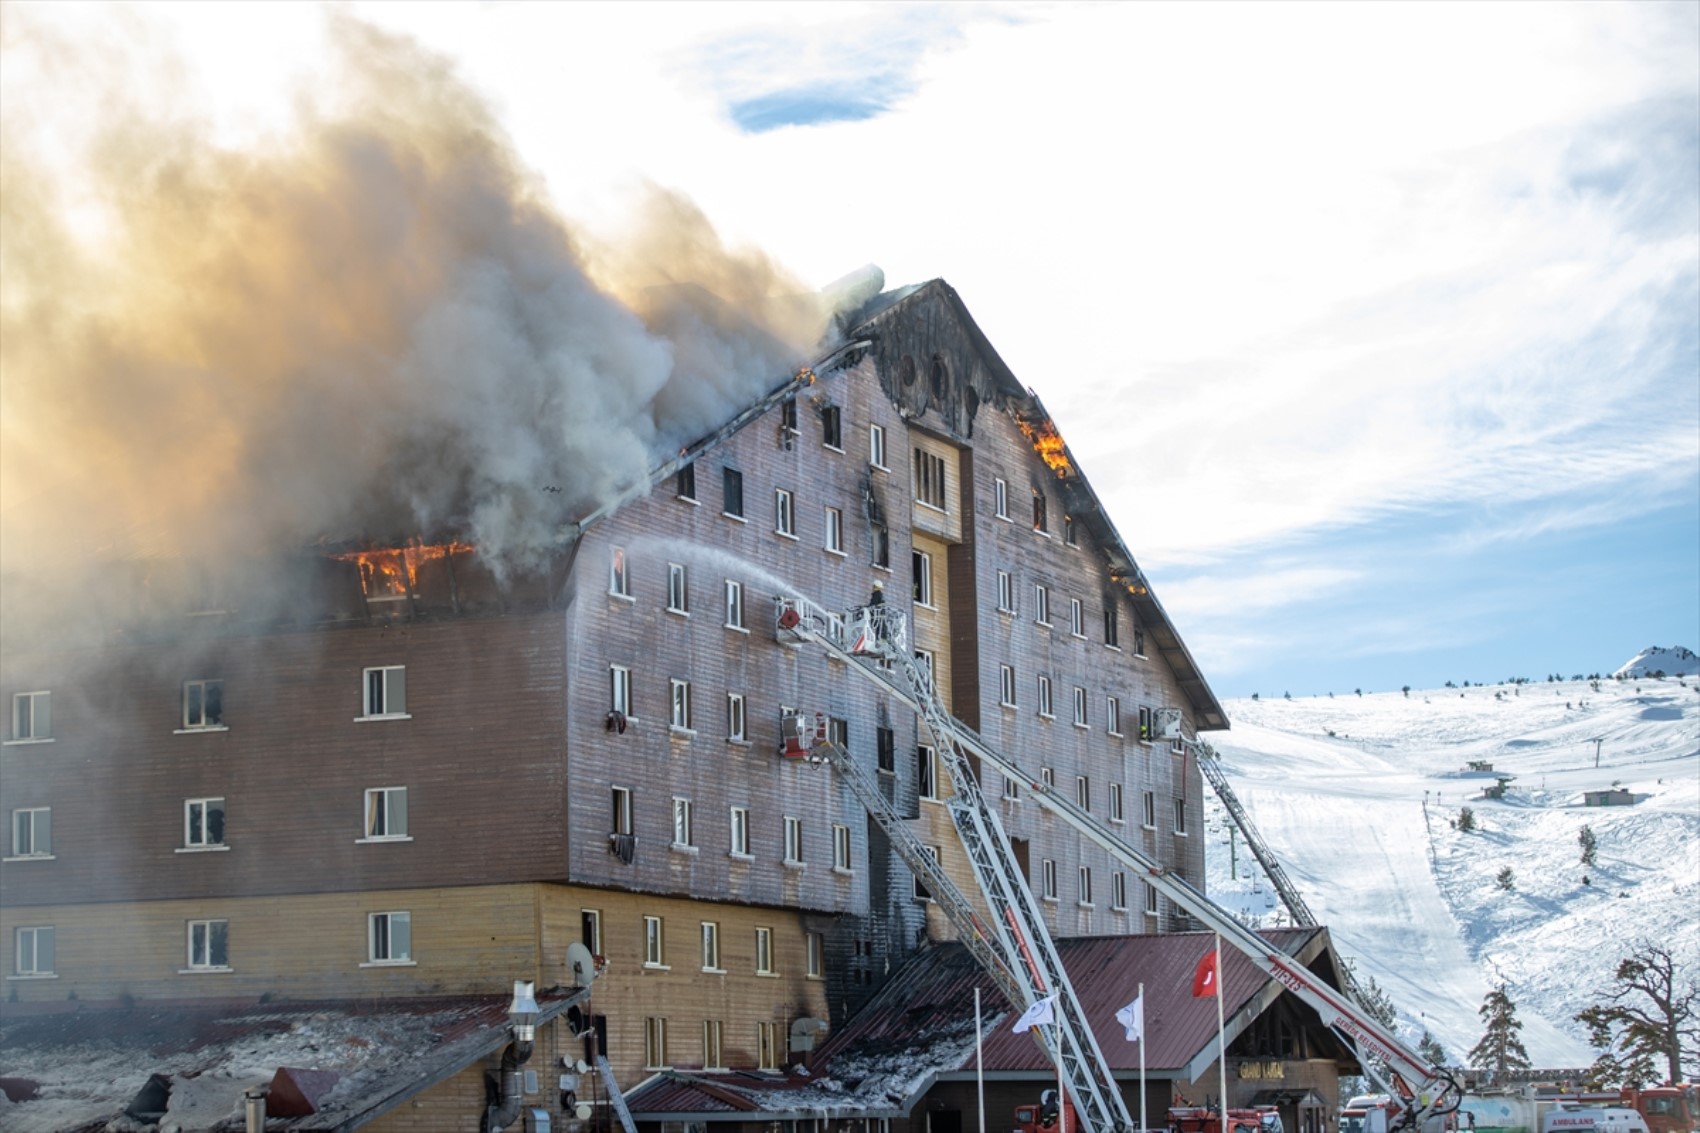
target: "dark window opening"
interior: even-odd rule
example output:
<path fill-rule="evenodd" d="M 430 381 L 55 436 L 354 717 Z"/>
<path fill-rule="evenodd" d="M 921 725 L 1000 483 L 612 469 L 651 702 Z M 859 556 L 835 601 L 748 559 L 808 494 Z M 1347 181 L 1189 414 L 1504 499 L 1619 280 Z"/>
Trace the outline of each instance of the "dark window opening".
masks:
<path fill-rule="evenodd" d="M 794 433 L 798 431 L 797 401 L 793 398 L 782 403 L 782 415 L 781 424 L 783 429 Z"/>
<path fill-rule="evenodd" d="M 881 727 L 876 729 L 877 761 L 878 770 L 889 773 L 895 773 L 895 738 L 894 731 L 889 728 Z"/>
<path fill-rule="evenodd" d="M 874 566 L 890 568 L 890 541 L 888 529 L 882 524 L 874 524 L 872 528 L 872 562 Z"/>
<path fill-rule="evenodd" d="M 680 468 L 676 476 L 676 494 L 679 499 L 696 501 L 696 488 L 694 464 L 690 464 Z"/>
<path fill-rule="evenodd" d="M 1040 532 L 1048 532 L 1047 503 L 1046 498 L 1042 492 L 1034 489 L 1033 496 L 1033 529 Z"/>
<path fill-rule="evenodd" d="M 915 362 L 911 356 L 905 355 L 900 359 L 899 370 L 900 381 L 904 387 L 910 387 L 914 384 L 917 374 Z"/>
<path fill-rule="evenodd" d="M 933 396 L 940 399 L 944 398 L 947 381 L 947 372 L 942 359 L 935 357 L 932 361 L 930 372 L 930 385 Z"/>
<path fill-rule="evenodd" d="M 1104 613 L 1104 639 L 1106 644 L 1112 646 L 1119 646 L 1119 621 L 1116 609 L 1111 605 L 1107 604 Z"/>
<path fill-rule="evenodd" d="M 723 469 L 723 512 L 730 516 L 743 518 L 744 510 L 742 476 L 740 471 L 728 467 Z"/>
<path fill-rule="evenodd" d="M 836 406 L 828 406 L 822 410 L 823 436 L 823 442 L 826 446 L 836 449 L 843 449 L 842 434 L 841 409 Z"/>

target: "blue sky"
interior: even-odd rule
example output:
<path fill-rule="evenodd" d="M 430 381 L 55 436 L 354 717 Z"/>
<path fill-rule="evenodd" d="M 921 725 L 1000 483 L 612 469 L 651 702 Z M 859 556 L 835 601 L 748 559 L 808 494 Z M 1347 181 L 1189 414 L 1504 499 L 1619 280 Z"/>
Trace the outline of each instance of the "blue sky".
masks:
<path fill-rule="evenodd" d="M 1612 669 L 1646 645 L 1700 645 L 1700 11 L 1694 4 L 593 5 L 385 3 L 349 9 L 443 53 L 490 106 L 558 209 L 592 237 L 617 240 L 639 188 L 656 183 L 691 197 L 733 245 L 755 245 L 814 287 L 873 261 L 893 284 L 948 278 L 1020 378 L 1040 393 L 1219 695 L 1322 692 Z M 320 13 L 302 5 L 143 7 L 139 17 L 169 26 L 226 138 L 236 142 L 277 129 L 290 80 L 323 80 Z"/>

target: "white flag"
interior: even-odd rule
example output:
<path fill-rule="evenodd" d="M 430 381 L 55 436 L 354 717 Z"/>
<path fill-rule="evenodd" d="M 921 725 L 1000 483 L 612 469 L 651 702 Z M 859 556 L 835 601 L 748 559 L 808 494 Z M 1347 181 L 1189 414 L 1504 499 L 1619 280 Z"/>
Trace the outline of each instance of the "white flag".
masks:
<path fill-rule="evenodd" d="M 1053 994 L 1037 1001 L 1031 1005 L 1015 1023 L 1013 1029 L 1014 1033 L 1027 1032 L 1033 1025 L 1045 1025 L 1054 1023 L 1054 1006 L 1057 996 Z"/>
<path fill-rule="evenodd" d="M 1115 1017 L 1124 1026 L 1126 1041 L 1133 1042 L 1142 1040 L 1144 1027 L 1143 1006 L 1143 996 L 1139 995 L 1133 1001 L 1116 1012 Z"/>

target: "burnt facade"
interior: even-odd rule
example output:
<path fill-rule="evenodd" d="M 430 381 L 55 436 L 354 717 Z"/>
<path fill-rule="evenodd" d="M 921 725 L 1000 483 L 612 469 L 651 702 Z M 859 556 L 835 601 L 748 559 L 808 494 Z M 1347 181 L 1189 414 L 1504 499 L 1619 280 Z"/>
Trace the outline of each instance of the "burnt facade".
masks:
<path fill-rule="evenodd" d="M 875 589 L 910 614 L 911 636 L 956 716 L 1196 885 L 1203 887 L 1202 780 L 1162 727 L 1178 713 L 1182 735 L 1226 726 L 1220 708 L 1036 399 L 1015 381 L 948 286 L 940 282 L 878 298 L 848 332 L 855 349 L 789 383 L 660 469 L 649 492 L 574 525 L 556 561 L 526 579 L 495 578 L 468 547 L 309 556 L 291 575 L 291 599 L 256 621 L 240 596 L 206 597 L 207 586 L 142 588 L 148 618 L 87 648 L 18 637 L 0 655 L 0 686 L 11 717 L 0 759 L 0 805 L 10 822 L 0 910 L 11 1001 L 439 995 L 498 990 L 515 977 L 565 984 L 567 946 L 581 942 L 607 961 L 594 998 L 617 1078 L 631 1084 L 662 1066 L 756 1068 L 785 1065 L 794 1023 L 842 1024 L 923 941 L 952 934 L 883 837 L 824 764 L 781 758 L 781 716 L 817 717 L 871 771 L 968 893 L 975 887 L 941 800 L 950 786 L 913 714 L 817 651 L 780 645 L 773 634 L 775 596 L 799 593 L 832 610 L 864 604 Z M 1126 870 L 987 773 L 985 783 L 1056 936 L 1170 932 L 1188 923 Z"/>

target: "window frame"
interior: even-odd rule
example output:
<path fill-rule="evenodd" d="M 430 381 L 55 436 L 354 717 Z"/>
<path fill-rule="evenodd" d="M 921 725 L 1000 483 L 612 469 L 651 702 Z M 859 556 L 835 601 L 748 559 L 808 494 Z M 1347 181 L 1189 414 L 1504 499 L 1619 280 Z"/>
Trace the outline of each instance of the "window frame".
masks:
<path fill-rule="evenodd" d="M 994 477 L 994 518 L 1008 522 L 1013 522 L 1008 510 L 1008 483 L 1003 477 Z"/>
<path fill-rule="evenodd" d="M 1156 819 L 1155 790 L 1143 790 L 1142 795 L 1142 829 L 1153 831 L 1157 830 Z"/>
<path fill-rule="evenodd" d="M 777 1046 L 778 1044 L 777 1025 L 770 1021 L 757 1021 L 757 1044 L 758 1070 L 778 1070 Z"/>
<path fill-rule="evenodd" d="M 912 603 L 935 611 L 932 564 L 932 556 L 930 552 L 911 547 Z"/>
<path fill-rule="evenodd" d="M 1119 651 L 1119 613 L 1113 603 L 1107 602 L 1103 612 L 1104 634 L 1104 644 L 1109 648 Z"/>
<path fill-rule="evenodd" d="M 798 539 L 796 524 L 795 497 L 791 490 L 775 487 L 774 533 L 778 536 L 794 540 Z"/>
<path fill-rule="evenodd" d="M 1045 719 L 1055 719 L 1051 679 L 1048 675 L 1040 674 L 1037 679 L 1038 710 L 1037 715 Z"/>
<path fill-rule="evenodd" d="M 1124 789 L 1121 783 L 1112 781 L 1108 786 L 1108 820 L 1112 823 L 1121 824 L 1125 822 L 1124 799 Z"/>
<path fill-rule="evenodd" d="M 1086 636 L 1084 632 L 1084 606 L 1082 600 L 1078 598 L 1070 598 L 1070 616 L 1071 636 L 1084 640 Z"/>
<path fill-rule="evenodd" d="M 669 678 L 669 730 L 676 734 L 694 735 L 691 723 L 691 682 L 680 678 Z"/>
<path fill-rule="evenodd" d="M 661 1016 L 646 1016 L 644 1024 L 644 1044 L 645 1070 L 668 1070 L 669 1064 L 667 1056 L 667 1019 Z"/>
<path fill-rule="evenodd" d="M 924 507 L 947 514 L 949 500 L 946 458 L 919 446 L 915 446 L 913 468 L 914 473 L 913 488 L 914 502 Z"/>
<path fill-rule="evenodd" d="M 703 1025 L 703 1070 L 717 1070 L 725 1068 L 723 1050 L 723 1024 L 721 1020 L 705 1019 Z"/>
<path fill-rule="evenodd" d="M 774 930 L 768 926 L 755 926 L 755 937 L 754 971 L 757 976 L 778 976 L 774 948 Z"/>
<path fill-rule="evenodd" d="M 632 679 L 630 667 L 611 663 L 609 667 L 610 685 L 610 711 L 619 713 L 627 718 L 628 723 L 636 722 L 635 714 L 632 710 Z"/>
<path fill-rule="evenodd" d="M 846 824 L 834 823 L 832 827 L 833 841 L 833 869 L 845 873 L 853 872 L 852 844 L 850 827 Z"/>
<path fill-rule="evenodd" d="M 747 708 L 744 694 L 728 692 L 727 697 L 727 736 L 728 742 L 745 745 L 750 743 L 747 730 Z"/>
<path fill-rule="evenodd" d="M 697 848 L 694 842 L 693 817 L 693 805 L 690 797 L 672 796 L 672 821 L 673 837 L 671 848 L 678 850 L 693 850 Z"/>
<path fill-rule="evenodd" d="M 1122 737 L 1120 717 L 1120 703 L 1119 698 L 1113 695 L 1106 695 L 1106 733 L 1117 738 Z"/>
<path fill-rule="evenodd" d="M 742 522 L 747 521 L 744 511 L 743 478 L 740 470 L 722 465 L 722 493 L 723 497 L 722 516 Z"/>
<path fill-rule="evenodd" d="M 1035 624 L 1049 629 L 1054 627 L 1049 619 L 1049 609 L 1048 605 L 1049 589 L 1047 585 L 1042 583 L 1035 583 Z"/>
<path fill-rule="evenodd" d="M 228 918 L 189 919 L 186 923 L 186 957 L 184 973 L 228 972 L 233 970 L 230 961 L 229 922 Z M 215 944 L 220 931 L 217 927 L 222 925 L 223 963 L 215 963 Z M 197 930 L 203 936 L 203 957 L 197 962 L 196 955 L 196 942 Z"/>
<path fill-rule="evenodd" d="M 1159 915 L 1159 894 L 1156 888 L 1148 882 L 1141 882 L 1145 891 L 1143 905 L 1144 916 L 1155 918 Z"/>
<path fill-rule="evenodd" d="M 826 405 L 821 410 L 823 447 L 839 453 L 843 453 L 842 410 L 838 405 Z"/>
<path fill-rule="evenodd" d="M 22 807 L 12 810 L 11 852 L 8 861 L 53 860 L 51 836 L 51 807 Z"/>
<path fill-rule="evenodd" d="M 996 573 L 997 589 L 997 610 L 1001 613 L 1014 615 L 1018 613 L 1015 596 L 1016 592 L 1012 572 L 999 569 Z"/>
<path fill-rule="evenodd" d="M 634 794 L 631 788 L 611 783 L 611 813 L 611 835 L 635 837 Z"/>
<path fill-rule="evenodd" d="M 408 787 L 404 786 L 384 786 L 363 789 L 362 836 L 356 841 L 362 843 L 413 841 L 409 827 Z M 398 809 L 401 832 L 394 832 Z M 374 826 L 382 826 L 383 833 L 374 833 Z M 399 808 L 395 806 L 395 798 L 402 800 Z M 381 799 L 381 807 L 375 808 L 374 803 Z"/>
<path fill-rule="evenodd" d="M 396 966 L 416 966 L 412 952 L 411 912 L 406 909 L 368 913 L 367 960 L 363 967 Z M 406 925 L 404 952 L 400 955 L 395 955 L 394 938 L 397 924 Z M 380 918 L 382 920 L 385 950 L 390 954 L 382 956 L 378 955 Z"/>
<path fill-rule="evenodd" d="M 1187 837 L 1186 801 L 1184 796 L 1175 796 L 1173 800 L 1173 834 L 1177 837 Z"/>
<path fill-rule="evenodd" d="M 1054 859 L 1041 859 L 1041 901 L 1054 903 L 1058 901 L 1056 863 Z"/>
<path fill-rule="evenodd" d="M 1013 709 L 1018 707 L 1016 686 L 1016 675 L 1013 665 L 1000 663 L 1000 706 Z"/>
<path fill-rule="evenodd" d="M 12 744 L 46 743 L 52 741 L 52 713 L 51 690 L 32 690 L 13 694 L 10 734 L 6 742 Z"/>
<path fill-rule="evenodd" d="M 694 504 L 699 503 L 696 492 L 695 460 L 680 467 L 675 474 L 675 499 Z"/>
<path fill-rule="evenodd" d="M 184 802 L 184 840 L 181 846 L 186 850 L 225 850 L 229 847 L 225 839 L 226 827 L 226 798 L 217 796 L 186 798 Z M 212 824 L 213 803 L 218 804 L 216 808 L 218 832 L 217 840 L 212 840 L 211 828 Z M 193 836 L 196 823 L 195 813 L 198 806 L 200 813 L 201 838 L 197 839 Z"/>
<path fill-rule="evenodd" d="M 889 468 L 885 462 L 886 457 L 885 430 L 882 425 L 871 423 L 869 427 L 869 467 L 882 471 L 889 472 Z"/>
<path fill-rule="evenodd" d="M 1033 504 L 1033 531 L 1049 538 L 1048 523 L 1048 501 L 1041 489 L 1035 488 L 1032 490 Z"/>
<path fill-rule="evenodd" d="M 741 581 L 725 578 L 723 590 L 725 622 L 724 628 L 745 633 L 749 632 L 744 615 L 743 587 Z"/>
<path fill-rule="evenodd" d="M 686 564 L 671 562 L 667 563 L 668 569 L 667 612 L 683 616 L 689 616 L 688 570 Z"/>
<path fill-rule="evenodd" d="M 895 729 L 876 725 L 876 768 L 880 774 L 896 775 L 895 758 Z"/>
<path fill-rule="evenodd" d="M 1076 727 L 1089 729 L 1087 692 L 1083 687 L 1074 686 L 1072 690 L 1073 723 Z"/>
<path fill-rule="evenodd" d="M 802 821 L 800 816 L 785 815 L 783 819 L 783 853 L 782 864 L 790 868 L 797 868 L 805 865 Z"/>
<path fill-rule="evenodd" d="M 609 596 L 632 601 L 629 557 L 625 547 L 611 546 L 609 562 Z"/>
<path fill-rule="evenodd" d="M 406 683 L 406 664 L 400 665 L 368 666 L 363 668 L 362 685 L 362 715 L 354 719 L 358 721 L 399 720 L 411 719 L 411 715 L 407 710 Z M 400 699 L 399 710 L 392 710 L 394 701 Z M 400 678 L 391 678 L 391 673 L 400 673 Z"/>
<path fill-rule="evenodd" d="M 824 933 L 810 931 L 805 933 L 805 978 L 817 980 L 825 978 L 825 937 Z"/>
<path fill-rule="evenodd" d="M 22 925 L 14 928 L 14 942 L 12 979 L 44 979 L 57 978 L 56 963 L 56 925 Z M 42 943 L 46 941 L 46 965 L 42 961 Z M 27 952 L 29 963 L 25 966 L 26 952 L 24 944 L 26 937 L 30 941 Z"/>
<path fill-rule="evenodd" d="M 920 875 L 912 875 L 912 900 L 932 903 L 936 900 Z M 922 849 L 930 859 L 935 868 L 939 868 L 942 861 L 942 847 L 928 844 L 923 845 Z"/>
<path fill-rule="evenodd" d="M 1092 885 L 1092 875 L 1090 867 L 1083 864 L 1078 867 L 1077 884 L 1077 906 L 1083 908 L 1094 908 Z"/>
<path fill-rule="evenodd" d="M 719 922 L 709 921 L 700 921 L 701 937 L 701 971 L 713 974 L 726 974 L 721 964 L 721 955 L 719 939 Z"/>
<path fill-rule="evenodd" d="M 733 806 L 729 807 L 729 856 L 751 861 L 749 811 L 748 807 Z"/>
<path fill-rule="evenodd" d="M 1085 775 L 1076 775 L 1076 805 L 1082 810 L 1090 813 L 1090 798 L 1091 794 L 1089 777 Z"/>
<path fill-rule="evenodd" d="M 923 801 L 940 801 L 938 767 L 936 750 L 932 745 L 918 744 L 916 749 L 917 771 L 917 799 Z"/>
<path fill-rule="evenodd" d="M 661 915 L 646 914 L 642 916 L 643 928 L 643 969 L 668 970 L 665 960 L 665 936 L 664 919 Z"/>
<path fill-rule="evenodd" d="M 1113 871 L 1111 877 L 1111 911 L 1123 912 L 1127 911 L 1126 890 L 1126 871 Z"/>
<path fill-rule="evenodd" d="M 823 548 L 827 553 L 841 556 L 845 555 L 843 532 L 843 513 L 841 508 L 825 506 L 825 527 Z"/>
<path fill-rule="evenodd" d="M 223 678 L 204 678 L 184 681 L 182 687 L 182 732 L 222 731 L 228 730 L 223 721 L 222 698 Z M 199 723 L 191 717 L 191 689 L 198 693 L 200 712 Z M 216 693 L 211 699 L 217 702 L 216 719 L 208 722 L 209 691 Z"/>

